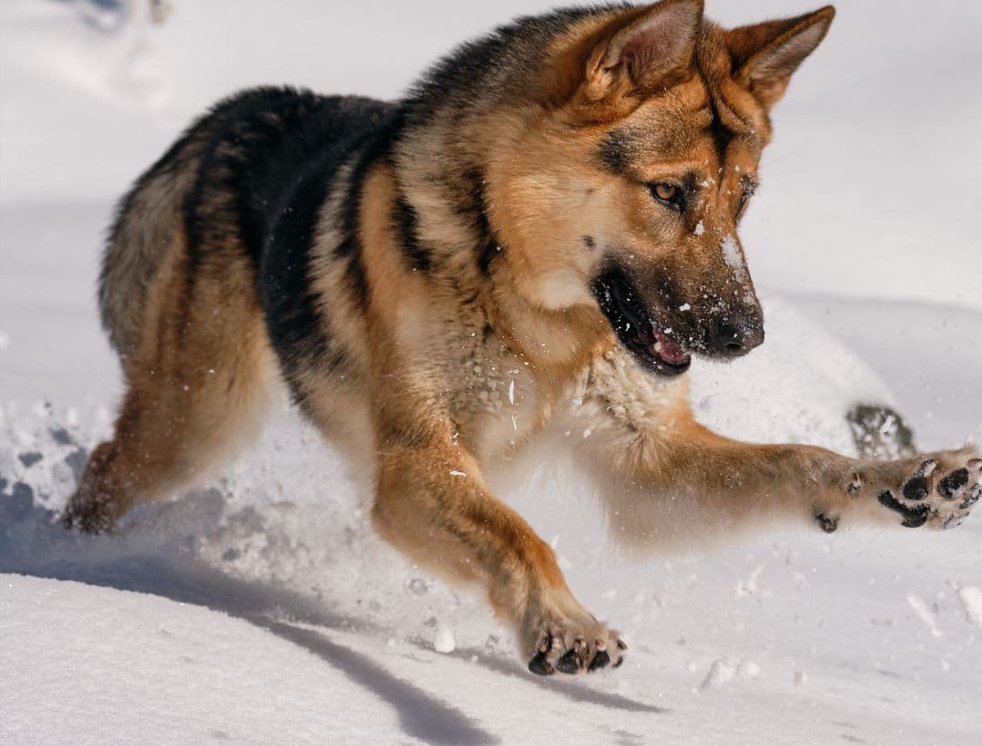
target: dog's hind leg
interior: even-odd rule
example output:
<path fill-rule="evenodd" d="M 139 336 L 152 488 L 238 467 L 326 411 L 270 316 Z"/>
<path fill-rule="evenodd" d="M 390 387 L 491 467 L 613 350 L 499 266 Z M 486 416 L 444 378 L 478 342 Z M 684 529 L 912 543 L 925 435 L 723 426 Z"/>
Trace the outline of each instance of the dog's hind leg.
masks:
<path fill-rule="evenodd" d="M 80 483 L 65 512 L 64 523 L 89 533 L 109 530 L 134 504 L 164 497 L 193 486 L 258 431 L 268 398 L 269 384 L 275 380 L 273 360 L 249 271 L 233 261 L 223 267 L 220 277 L 203 272 L 189 293 L 186 274 L 167 268 L 159 286 L 150 293 L 137 344 L 123 358 L 127 389 L 111 440 L 98 446 L 91 454 Z M 177 271 L 184 266 L 180 260 L 173 265 Z"/>

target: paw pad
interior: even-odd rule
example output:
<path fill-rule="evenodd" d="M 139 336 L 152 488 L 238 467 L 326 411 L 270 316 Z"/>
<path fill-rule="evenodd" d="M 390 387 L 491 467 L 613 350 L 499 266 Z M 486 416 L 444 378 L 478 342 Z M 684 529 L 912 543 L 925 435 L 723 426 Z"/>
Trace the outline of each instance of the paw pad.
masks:
<path fill-rule="evenodd" d="M 962 468 L 953 472 L 942 479 L 939 485 L 939 491 L 942 496 L 948 499 L 955 499 L 961 495 L 969 481 L 969 472 L 967 468 Z"/>
<path fill-rule="evenodd" d="M 569 675 L 592 672 L 609 667 L 615 668 L 620 666 L 624 659 L 623 653 L 628 646 L 620 639 L 616 639 L 616 647 L 618 654 L 614 657 L 608 652 L 606 640 L 598 637 L 589 645 L 584 637 L 577 637 L 568 648 L 564 645 L 562 635 L 547 632 L 540 641 L 535 653 L 528 662 L 528 669 L 535 674 L 545 676 L 553 675 L 557 672 Z"/>
<path fill-rule="evenodd" d="M 878 502 L 885 507 L 896 512 L 903 517 L 902 525 L 911 528 L 916 528 L 924 525 L 930 515 L 931 509 L 926 505 L 920 505 L 913 507 L 908 507 L 896 499 L 891 492 L 887 491 L 879 495 Z"/>

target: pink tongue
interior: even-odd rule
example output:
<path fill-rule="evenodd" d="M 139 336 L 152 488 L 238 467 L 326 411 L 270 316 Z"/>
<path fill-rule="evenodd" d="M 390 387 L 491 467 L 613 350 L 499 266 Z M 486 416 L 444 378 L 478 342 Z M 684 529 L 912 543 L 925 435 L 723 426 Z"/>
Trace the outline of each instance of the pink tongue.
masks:
<path fill-rule="evenodd" d="M 656 342 L 653 348 L 654 353 L 663 361 L 671 365 L 683 365 L 689 362 L 690 358 L 688 354 L 682 348 L 682 347 L 670 339 L 653 325 L 652 329 L 656 339 Z"/>

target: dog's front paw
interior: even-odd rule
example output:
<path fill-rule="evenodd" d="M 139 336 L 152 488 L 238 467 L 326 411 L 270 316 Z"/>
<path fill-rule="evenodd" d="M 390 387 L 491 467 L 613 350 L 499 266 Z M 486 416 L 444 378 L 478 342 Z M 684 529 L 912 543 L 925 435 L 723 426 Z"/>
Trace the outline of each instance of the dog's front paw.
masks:
<path fill-rule="evenodd" d="M 982 494 L 980 479 L 982 461 L 975 447 L 969 446 L 956 451 L 945 451 L 892 462 L 861 462 L 858 469 L 852 474 L 846 490 L 854 497 L 874 498 L 880 509 L 898 519 L 905 527 L 954 528 L 962 522 Z"/>
<path fill-rule="evenodd" d="M 569 615 L 549 614 L 536 620 L 528 631 L 528 638 L 535 641 L 529 659 L 528 667 L 531 672 L 540 675 L 589 673 L 606 668 L 618 668 L 623 662 L 627 646 L 614 631 L 584 611 Z"/>

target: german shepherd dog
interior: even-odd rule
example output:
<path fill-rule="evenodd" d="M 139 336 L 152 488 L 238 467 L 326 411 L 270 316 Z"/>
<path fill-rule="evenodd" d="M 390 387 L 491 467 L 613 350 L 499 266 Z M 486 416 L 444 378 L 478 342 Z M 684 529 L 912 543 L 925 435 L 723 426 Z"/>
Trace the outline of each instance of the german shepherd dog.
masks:
<path fill-rule="evenodd" d="M 256 431 L 271 390 L 283 379 L 302 412 L 373 484 L 371 520 L 381 536 L 418 563 L 454 581 L 479 582 L 535 674 L 586 672 L 621 664 L 626 645 L 573 598 L 549 546 L 488 488 L 485 478 L 549 426 L 592 436 L 567 439 L 603 496 L 613 535 L 638 548 L 654 548 L 787 518 L 833 531 L 841 521 L 939 528 L 957 525 L 979 498 L 982 461 L 973 447 L 892 460 L 854 459 L 807 445 L 753 445 L 722 438 L 695 422 L 686 394 L 691 354 L 722 360 L 744 355 L 764 341 L 762 312 L 743 255 L 737 226 L 758 184 L 758 160 L 772 133 L 769 115 L 793 73 L 829 31 L 835 9 L 728 30 L 703 18 L 702 0 L 665 0 L 654 5 L 574 8 L 516 21 L 461 47 L 437 65 L 398 103 L 273 87 L 247 91 L 222 102 L 199 120 L 142 176 L 122 202 L 105 254 L 99 294 L 104 325 L 121 360 L 127 388 L 112 440 L 95 448 L 64 520 L 86 532 L 108 531 L 133 505 L 184 490 Z"/>

